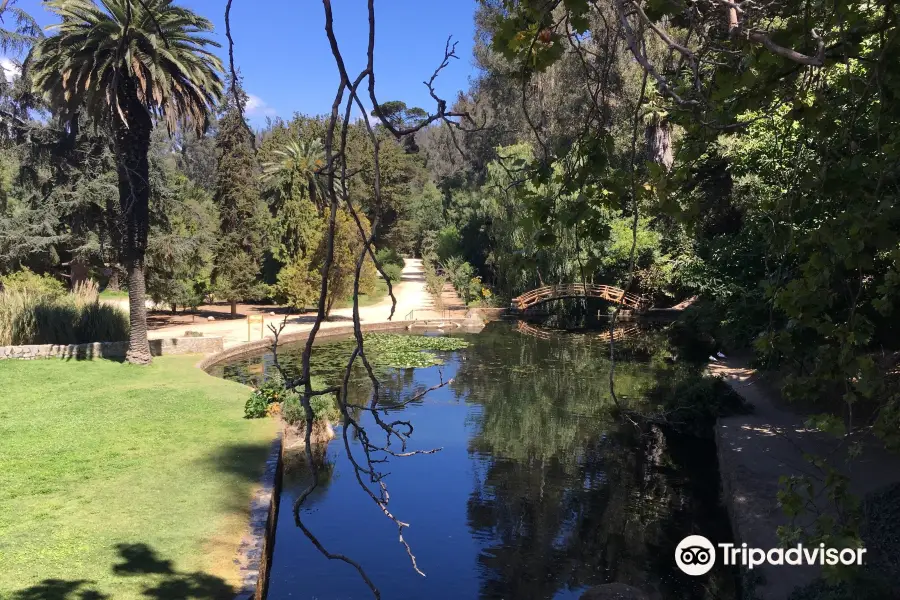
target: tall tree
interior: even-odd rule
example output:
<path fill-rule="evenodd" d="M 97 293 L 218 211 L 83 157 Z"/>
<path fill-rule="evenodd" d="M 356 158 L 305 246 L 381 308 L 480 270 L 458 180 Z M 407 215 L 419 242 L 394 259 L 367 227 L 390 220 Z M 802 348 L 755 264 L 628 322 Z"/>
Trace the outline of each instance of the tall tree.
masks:
<path fill-rule="evenodd" d="M 42 36 L 41 29 L 35 20 L 24 10 L 16 6 L 18 0 L 0 0 L 0 53 L 18 52 L 25 49 Z M 0 72 L 0 79 L 4 74 Z M 11 23 L 12 28 L 8 28 Z"/>
<path fill-rule="evenodd" d="M 254 296 L 259 288 L 258 276 L 265 247 L 265 230 L 267 222 L 267 212 L 261 199 L 259 190 L 260 170 L 254 146 L 254 136 L 242 115 L 248 99 L 239 82 L 233 80 L 220 121 L 216 143 L 218 155 L 215 201 L 220 213 L 220 239 L 214 263 L 213 282 L 215 292 L 231 303 L 231 314 L 235 317 L 237 302 Z"/>
<path fill-rule="evenodd" d="M 42 92 L 63 121 L 72 123 L 83 110 L 96 125 L 109 127 L 113 133 L 118 175 L 119 199 L 125 224 L 121 252 L 128 278 L 131 329 L 127 360 L 132 363 L 149 364 L 151 357 L 147 336 L 144 269 L 149 225 L 149 176 L 148 155 L 154 118 L 164 120 L 171 134 L 180 122 L 200 133 L 206 129 L 211 111 L 222 95 L 221 62 L 207 47 L 219 45 L 203 36 L 213 28 L 208 20 L 167 0 L 103 0 L 102 5 L 92 0 L 49 0 L 45 5 L 60 18 L 55 34 L 35 44 L 30 62 L 36 90 Z"/>

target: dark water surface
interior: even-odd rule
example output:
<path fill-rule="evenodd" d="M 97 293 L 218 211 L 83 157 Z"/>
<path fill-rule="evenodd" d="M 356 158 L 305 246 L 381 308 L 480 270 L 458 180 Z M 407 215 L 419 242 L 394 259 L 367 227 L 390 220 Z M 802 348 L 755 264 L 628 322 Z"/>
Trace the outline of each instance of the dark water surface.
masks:
<path fill-rule="evenodd" d="M 715 452 L 712 442 L 681 438 L 652 427 L 641 431 L 610 416 L 608 344 L 590 335 L 570 335 L 544 340 L 524 335 L 503 323 L 492 323 L 482 333 L 465 336 L 470 348 L 444 355 L 443 378 L 455 377 L 454 383 L 403 409 L 401 417 L 415 424 L 414 448 L 443 448 L 436 454 L 393 459 L 387 467 L 392 513 L 411 525 L 404 534 L 427 578 L 415 574 L 395 528 L 357 484 L 339 436 L 325 451 L 322 485 L 304 504 L 301 518 L 329 550 L 359 560 L 386 599 L 576 599 L 588 587 L 610 582 L 629 583 L 660 599 L 736 598 L 734 572 L 718 564 L 709 575 L 694 578 L 681 574 L 674 565 L 674 547 L 687 534 L 702 534 L 716 543 L 731 539 L 727 521 L 719 504 Z M 371 594 L 351 566 L 323 557 L 293 523 L 292 504 L 309 480 L 301 457 L 287 458 L 268 594 L 269 600 L 371 598 Z M 672 372 L 659 334 L 649 334 L 623 347 L 616 365 L 616 393 L 634 406 L 655 380 Z M 389 397 L 403 399 L 439 381 L 439 367 L 381 370 Z M 226 365 L 216 374 L 241 381 L 264 376 L 271 367 L 271 357 L 263 356 Z M 346 356 L 347 344 L 319 348 L 318 373 L 333 378 L 335 356 Z M 364 403 L 368 387 L 361 376 L 354 387 L 354 403 Z M 296 362 L 300 349 L 285 347 L 281 359 Z"/>

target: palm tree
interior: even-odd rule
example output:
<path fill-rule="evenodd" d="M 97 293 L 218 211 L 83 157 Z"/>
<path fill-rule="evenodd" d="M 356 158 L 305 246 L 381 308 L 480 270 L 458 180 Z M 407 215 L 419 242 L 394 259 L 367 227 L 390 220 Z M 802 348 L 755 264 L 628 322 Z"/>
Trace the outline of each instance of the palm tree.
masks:
<path fill-rule="evenodd" d="M 317 172 L 325 163 L 323 144 L 318 140 L 301 140 L 289 139 L 279 148 L 273 151 L 274 159 L 263 163 L 263 181 L 268 185 L 279 185 L 286 190 L 288 198 L 293 194 L 294 186 L 299 183 L 306 186 L 310 199 L 317 207 L 321 208 L 321 200 L 323 196 L 317 176 Z"/>
<path fill-rule="evenodd" d="M 206 129 L 212 111 L 222 95 L 221 62 L 207 47 L 220 45 L 203 35 L 213 29 L 208 20 L 167 0 L 48 0 L 44 5 L 60 18 L 55 35 L 40 40 L 34 47 L 28 63 L 36 91 L 42 94 L 64 122 L 73 124 L 80 112 L 85 112 L 95 125 L 111 129 L 116 155 L 120 206 L 124 220 L 122 252 L 128 279 L 131 331 L 127 358 L 131 363 L 148 364 L 151 358 L 147 336 L 144 265 L 149 223 L 149 184 L 148 153 L 154 120 L 164 120 L 171 135 L 178 125 L 191 128 L 200 134 Z"/>

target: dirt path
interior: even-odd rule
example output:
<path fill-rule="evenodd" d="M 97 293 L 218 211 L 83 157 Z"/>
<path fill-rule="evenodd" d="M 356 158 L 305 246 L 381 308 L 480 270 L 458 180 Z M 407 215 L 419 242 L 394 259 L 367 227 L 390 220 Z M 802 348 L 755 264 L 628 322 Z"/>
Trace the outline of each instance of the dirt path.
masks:
<path fill-rule="evenodd" d="M 808 430 L 804 425 L 807 415 L 790 412 L 781 405 L 778 391 L 768 386 L 743 359 L 730 358 L 708 365 L 712 374 L 722 376 L 727 383 L 755 407 L 754 414 L 721 418 L 715 428 L 723 490 L 723 500 L 731 518 L 736 543 L 766 549 L 778 547 L 777 526 L 789 524 L 778 504 L 779 476 L 788 475 L 815 474 L 815 470 L 805 458 L 805 454 L 830 458 L 831 463 L 849 476 L 851 492 L 861 498 L 900 479 L 900 456 L 887 452 L 879 442 L 873 438 L 863 439 L 863 453 L 847 465 L 846 445 L 832 436 Z M 764 566 L 753 571 L 759 578 L 755 586 L 755 598 L 780 600 L 788 597 L 794 588 L 808 583 L 819 574 L 818 568 L 797 566 L 781 567 Z"/>
<path fill-rule="evenodd" d="M 207 336 L 223 336 L 225 348 L 271 336 L 268 324 L 278 324 L 284 319 L 283 315 L 264 315 L 264 324 L 262 328 L 257 320 L 253 324 L 248 337 L 248 319 L 205 321 L 175 325 L 151 330 L 148 336 L 153 339 L 181 337 L 188 331 L 200 332 Z M 392 321 L 441 319 L 442 313 L 435 310 L 433 300 L 426 290 L 424 272 L 421 259 L 408 258 L 402 273 L 401 282 L 393 286 L 397 304 Z M 392 300 L 388 297 L 378 304 L 359 308 L 361 323 L 387 322 L 390 316 Z M 315 320 L 315 313 L 309 313 L 289 316 L 285 333 L 301 332 L 310 330 Z M 352 308 L 334 309 L 329 320 L 322 324 L 322 329 L 350 324 L 352 320 Z M 453 291 L 445 291 L 445 304 L 451 303 L 458 309 L 461 304 Z M 452 315 L 462 317 L 466 313 L 462 313 Z"/>

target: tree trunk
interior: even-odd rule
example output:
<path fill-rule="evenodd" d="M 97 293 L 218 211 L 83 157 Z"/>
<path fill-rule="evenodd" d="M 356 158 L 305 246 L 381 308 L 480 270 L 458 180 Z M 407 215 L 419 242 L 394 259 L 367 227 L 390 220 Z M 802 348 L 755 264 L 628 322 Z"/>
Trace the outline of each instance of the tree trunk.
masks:
<path fill-rule="evenodd" d="M 81 283 L 87 280 L 88 276 L 88 266 L 85 261 L 79 258 L 72 258 L 69 265 L 70 271 L 70 281 L 72 289 L 76 287 Z"/>
<path fill-rule="evenodd" d="M 650 160 L 651 160 L 664 167 L 667 171 L 671 169 L 674 161 L 673 151 L 671 141 L 671 125 L 665 117 L 660 117 L 655 115 L 650 119 L 645 132 L 647 146 Z"/>
<path fill-rule="evenodd" d="M 149 225 L 149 175 L 148 156 L 152 126 L 150 115 L 138 99 L 134 81 L 127 77 L 123 77 L 119 87 L 120 108 L 127 122 L 123 122 L 118 114 L 114 114 L 113 127 L 115 140 L 120 208 L 125 224 L 125 234 L 122 240 L 122 253 L 127 273 L 130 314 L 130 337 L 126 360 L 134 364 L 149 364 L 152 359 L 147 334 L 147 318 L 144 269 Z"/>
<path fill-rule="evenodd" d="M 119 291 L 120 287 L 119 272 L 118 265 L 115 265 L 111 270 L 107 285 L 105 289 L 112 291 Z"/>
<path fill-rule="evenodd" d="M 232 300 L 230 304 L 231 310 L 231 316 L 232 318 L 236 317 L 237 313 L 237 302 L 236 300 Z"/>
<path fill-rule="evenodd" d="M 126 263 L 128 285 L 130 328 L 129 347 L 125 358 L 129 363 L 145 365 L 151 362 L 152 356 L 150 351 L 148 337 L 144 266 L 143 261 L 133 260 Z"/>

